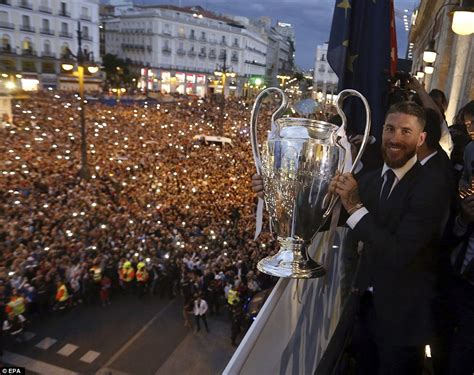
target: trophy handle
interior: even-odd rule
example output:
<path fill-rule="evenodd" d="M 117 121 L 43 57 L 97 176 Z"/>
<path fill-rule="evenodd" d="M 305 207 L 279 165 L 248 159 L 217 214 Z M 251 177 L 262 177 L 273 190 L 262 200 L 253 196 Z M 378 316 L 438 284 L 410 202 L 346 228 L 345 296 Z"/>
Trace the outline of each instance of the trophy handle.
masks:
<path fill-rule="evenodd" d="M 280 106 L 272 115 L 271 119 L 272 131 L 276 119 L 281 116 L 286 109 L 288 104 L 288 99 L 285 93 L 279 88 L 273 87 L 269 87 L 259 93 L 254 104 L 251 112 L 250 127 L 250 137 L 253 155 L 255 163 L 257 174 L 261 175 L 261 158 L 260 153 L 258 148 L 257 131 L 258 116 L 262 101 L 268 95 L 273 93 L 277 93 L 281 98 L 281 102 Z"/>
<path fill-rule="evenodd" d="M 347 131 L 347 119 L 342 106 L 343 102 L 347 97 L 351 96 L 355 96 L 361 99 L 364 105 L 366 112 L 366 122 L 364 134 L 362 142 L 358 153 L 356 157 L 353 162 L 350 172 L 351 173 L 354 171 L 355 167 L 360 160 L 368 142 L 370 137 L 371 121 L 371 113 L 369 104 L 366 98 L 359 92 L 355 90 L 351 89 L 345 89 L 339 93 L 336 103 L 336 108 L 338 113 L 342 119 L 342 125 Z"/>
<path fill-rule="evenodd" d="M 366 112 L 366 124 L 363 139 L 358 153 L 356 157 L 353 161 L 350 173 L 353 172 L 357 164 L 360 160 L 368 142 L 370 137 L 371 121 L 371 116 L 370 107 L 368 102 L 366 98 L 359 92 L 353 89 L 345 89 L 339 93 L 336 102 L 336 108 L 338 113 L 341 117 L 342 121 L 342 125 L 346 131 L 347 127 L 347 118 L 343 110 L 343 102 L 347 97 L 351 96 L 355 96 L 361 99 L 364 105 Z M 340 197 L 336 195 L 331 200 L 327 209 L 322 218 L 327 218 L 331 212 Z"/>

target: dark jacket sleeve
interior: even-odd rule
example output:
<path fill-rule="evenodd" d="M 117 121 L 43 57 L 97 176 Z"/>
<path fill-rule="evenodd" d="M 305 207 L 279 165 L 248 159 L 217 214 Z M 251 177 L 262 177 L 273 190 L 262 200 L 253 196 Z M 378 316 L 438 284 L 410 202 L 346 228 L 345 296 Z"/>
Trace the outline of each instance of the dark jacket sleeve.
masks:
<path fill-rule="evenodd" d="M 441 234 L 441 224 L 448 209 L 449 204 L 442 184 L 431 182 L 417 185 L 411 193 L 405 207 L 405 211 L 395 232 L 391 232 L 379 222 L 375 220 L 374 215 L 369 211 L 356 225 L 353 232 L 354 237 L 370 244 L 377 263 L 393 268 L 403 268 L 410 264 L 424 248 L 438 240 Z"/>

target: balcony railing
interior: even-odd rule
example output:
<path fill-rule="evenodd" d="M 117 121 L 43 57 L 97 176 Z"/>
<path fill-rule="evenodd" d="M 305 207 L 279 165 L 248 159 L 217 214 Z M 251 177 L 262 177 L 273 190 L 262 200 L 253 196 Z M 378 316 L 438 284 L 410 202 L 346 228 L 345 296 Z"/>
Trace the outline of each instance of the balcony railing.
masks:
<path fill-rule="evenodd" d="M 190 34 L 189 37 L 190 40 L 196 40 L 196 38 L 194 34 Z"/>
<path fill-rule="evenodd" d="M 210 58 L 208 59 L 216 59 L 216 57 L 217 57 L 215 53 L 211 52 L 210 52 L 208 57 Z"/>
<path fill-rule="evenodd" d="M 42 57 L 49 58 L 56 58 L 56 57 L 55 53 L 54 53 L 50 51 L 49 52 L 43 51 L 41 55 Z"/>
<path fill-rule="evenodd" d="M 8 22 L 0 21 L 0 28 L 5 29 L 9 29 L 14 30 L 15 28 L 13 23 Z"/>
<path fill-rule="evenodd" d="M 72 38 L 72 34 L 67 31 L 61 31 L 59 34 L 60 37 L 68 38 Z"/>
<path fill-rule="evenodd" d="M 237 56 L 232 56 L 231 59 L 232 62 L 238 62 L 239 60 Z"/>
<path fill-rule="evenodd" d="M 71 17 L 71 13 L 69 12 L 60 10 L 58 13 L 58 16 L 66 17 L 70 18 Z"/>
<path fill-rule="evenodd" d="M 205 36 L 201 36 L 199 40 L 203 42 L 206 42 L 207 40 L 207 38 Z"/>
<path fill-rule="evenodd" d="M 38 8 L 40 12 L 45 13 L 52 14 L 52 9 L 50 7 L 44 6 L 39 6 L 39 8 Z"/>
<path fill-rule="evenodd" d="M 26 1 L 21 1 L 18 6 L 21 8 L 26 9 L 32 10 L 33 8 L 32 4 L 30 2 Z"/>
<path fill-rule="evenodd" d="M 162 50 L 163 53 L 166 54 L 171 54 L 171 48 L 167 47 L 163 47 Z"/>
<path fill-rule="evenodd" d="M 40 33 L 46 35 L 54 35 L 54 31 L 48 28 L 42 28 L 41 30 L 40 28 Z"/>
<path fill-rule="evenodd" d="M 83 34 L 82 37 L 82 39 L 87 41 L 91 41 L 93 40 L 91 35 L 85 34 Z"/>
<path fill-rule="evenodd" d="M 80 19 L 85 21 L 89 21 L 90 23 L 91 19 L 91 16 L 87 15 L 83 15 L 85 14 L 81 15 L 80 14 Z"/>
<path fill-rule="evenodd" d="M 187 52 L 183 49 L 178 49 L 177 52 L 178 55 L 185 55 L 186 53 Z"/>
<path fill-rule="evenodd" d="M 20 28 L 21 31 L 31 32 L 33 33 L 35 32 L 35 28 L 30 25 L 21 25 Z"/>
<path fill-rule="evenodd" d="M 218 43 L 223 46 L 227 46 L 227 42 L 224 40 L 222 40 Z"/>
<path fill-rule="evenodd" d="M 194 57 L 196 56 L 196 52 L 192 50 L 188 51 L 188 56 L 190 57 Z"/>
<path fill-rule="evenodd" d="M 22 55 L 27 56 L 36 56 L 36 54 L 37 54 L 35 50 L 31 49 L 22 49 Z"/>
<path fill-rule="evenodd" d="M 232 45 L 232 47 L 239 48 L 239 43 L 234 42 Z"/>
<path fill-rule="evenodd" d="M 206 52 L 200 52 L 198 55 L 199 58 L 206 58 L 207 55 Z"/>
<path fill-rule="evenodd" d="M 185 39 L 186 37 L 187 36 L 183 33 L 178 33 L 178 38 L 181 39 Z"/>
<path fill-rule="evenodd" d="M 0 51 L 1 53 L 10 54 L 14 54 L 16 53 L 14 49 L 10 47 L 12 46 L 8 45 L 5 45 L 7 46 L 0 46 Z"/>

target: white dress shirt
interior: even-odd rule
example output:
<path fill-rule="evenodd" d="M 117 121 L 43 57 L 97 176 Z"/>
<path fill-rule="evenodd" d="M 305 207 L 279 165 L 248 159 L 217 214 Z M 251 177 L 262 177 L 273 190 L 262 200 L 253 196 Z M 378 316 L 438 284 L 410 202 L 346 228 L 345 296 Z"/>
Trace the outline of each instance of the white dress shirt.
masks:
<path fill-rule="evenodd" d="M 208 309 L 208 305 L 206 301 L 202 299 L 200 299 L 199 303 L 197 299 L 196 301 L 195 299 L 193 312 L 195 316 L 200 316 L 205 315 Z"/>

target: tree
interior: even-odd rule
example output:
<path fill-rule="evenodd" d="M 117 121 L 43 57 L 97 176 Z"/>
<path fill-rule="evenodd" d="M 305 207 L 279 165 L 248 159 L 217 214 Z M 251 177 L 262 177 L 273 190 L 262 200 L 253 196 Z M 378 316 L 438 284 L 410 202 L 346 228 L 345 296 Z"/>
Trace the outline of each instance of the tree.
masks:
<path fill-rule="evenodd" d="M 115 55 L 111 54 L 107 54 L 103 56 L 103 69 L 106 74 L 106 82 L 109 87 L 127 87 L 134 86 L 134 79 L 136 80 L 139 75 L 129 69 L 130 61 L 123 60 Z"/>

